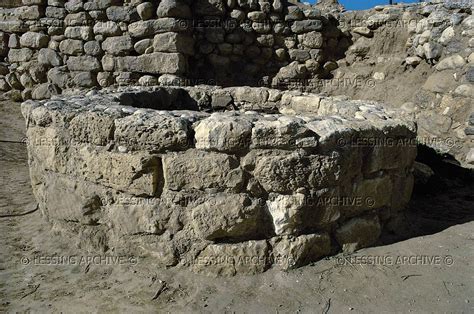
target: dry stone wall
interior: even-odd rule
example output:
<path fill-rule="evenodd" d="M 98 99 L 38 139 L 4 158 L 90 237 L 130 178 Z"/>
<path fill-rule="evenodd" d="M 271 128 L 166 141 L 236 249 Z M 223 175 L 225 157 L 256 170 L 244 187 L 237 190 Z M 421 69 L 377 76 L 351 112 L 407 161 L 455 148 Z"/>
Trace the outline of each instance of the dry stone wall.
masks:
<path fill-rule="evenodd" d="M 12 89 L 12 97 L 19 98 L 18 91 L 22 93 L 21 98 L 43 99 L 69 88 L 91 88 L 99 86 L 104 87 L 114 84 L 133 84 L 141 74 L 185 74 L 187 67 L 187 60 L 185 52 L 189 51 L 189 47 L 182 48 L 182 42 L 175 37 L 181 36 L 181 32 L 189 32 L 184 24 L 174 16 L 173 9 L 182 5 L 179 1 L 161 1 L 159 5 L 148 3 L 125 3 L 119 0 L 81 1 L 41 1 L 23 1 L 24 6 L 4 11 L 3 21 L 0 21 L 0 29 L 7 45 L 3 55 L 9 65 L 9 73 L 2 80 L 2 90 Z M 144 78 L 145 84 L 157 84 L 156 77 Z"/>
<path fill-rule="evenodd" d="M 91 1 L 75 0 L 24 0 L 22 6 L 15 8 L 0 8 L 0 62 L 0 90 L 15 99 L 45 99 L 70 89 L 88 89 L 113 85 L 155 85 L 159 84 L 192 85 L 207 83 L 213 85 L 252 85 L 272 83 L 272 79 L 299 78 L 314 76 L 327 76 L 335 67 L 336 54 L 341 34 L 330 17 L 322 14 L 319 9 L 306 5 L 278 0 L 270 1 L 243 0 L 235 1 L 211 0 L 190 1 L 184 0 L 165 0 L 154 2 L 111 0 L 95 0 Z"/>
<path fill-rule="evenodd" d="M 396 112 L 386 112 L 378 103 L 321 97 L 317 95 L 249 87 L 221 88 L 201 86 L 192 88 L 158 88 L 111 90 L 86 95 L 23 103 L 22 111 L 27 123 L 28 148 L 32 185 L 42 212 L 55 227 L 88 249 L 153 255 L 164 266 L 188 267 L 199 272 L 221 275 L 253 274 L 272 268 L 288 269 L 303 265 L 342 250 L 349 252 L 375 243 L 383 229 L 395 228 L 400 215 L 410 198 L 413 185 L 413 165 L 416 154 L 416 130 L 414 124 L 399 119 Z"/>
<path fill-rule="evenodd" d="M 191 76 L 215 80 L 218 85 L 252 85 L 256 86 L 271 85 L 283 85 L 283 79 L 300 79 L 318 76 L 325 77 L 334 69 L 335 62 L 343 44 L 343 35 L 336 27 L 337 23 L 332 17 L 315 7 L 298 3 L 292 4 L 285 1 L 227 1 L 227 5 L 204 6 L 205 0 L 195 2 L 193 14 L 196 44 L 196 53 L 191 60 L 193 65 Z"/>

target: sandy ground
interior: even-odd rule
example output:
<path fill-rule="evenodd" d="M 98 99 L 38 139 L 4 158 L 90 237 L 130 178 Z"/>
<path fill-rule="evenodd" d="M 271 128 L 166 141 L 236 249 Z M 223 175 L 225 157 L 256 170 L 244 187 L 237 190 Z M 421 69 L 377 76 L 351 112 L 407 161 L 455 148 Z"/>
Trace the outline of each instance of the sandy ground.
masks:
<path fill-rule="evenodd" d="M 231 278 L 211 278 L 184 271 L 158 268 L 151 258 L 123 259 L 105 259 L 83 260 L 95 255 L 70 246 L 66 237 L 53 233 L 38 211 L 24 216 L 0 218 L 0 233 L 2 240 L 0 247 L 0 312 L 172 312 L 278 313 L 413 312 L 445 312 L 474 313 L 474 185 L 463 181 L 458 174 L 455 181 L 442 180 L 435 182 L 440 187 L 429 192 L 423 191 L 414 197 L 410 210 L 408 231 L 404 233 L 405 240 L 400 240 L 400 236 L 385 237 L 379 246 L 362 250 L 350 256 L 339 255 L 290 272 L 271 271 L 255 276 L 239 276 Z M 35 207 L 28 176 L 26 148 L 22 142 L 24 130 L 18 104 L 3 102 L 0 106 L 0 215 L 24 213 Z M 62 266 L 56 261 L 47 259 L 52 256 L 62 256 Z"/>

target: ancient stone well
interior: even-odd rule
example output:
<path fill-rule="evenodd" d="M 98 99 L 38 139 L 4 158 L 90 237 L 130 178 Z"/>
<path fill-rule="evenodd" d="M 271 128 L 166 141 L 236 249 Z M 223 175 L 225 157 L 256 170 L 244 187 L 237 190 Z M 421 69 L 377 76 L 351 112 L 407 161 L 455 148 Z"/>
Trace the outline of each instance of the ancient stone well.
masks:
<path fill-rule="evenodd" d="M 200 86 L 191 88 L 160 87 L 111 91 L 104 90 L 97 94 L 23 103 L 22 110 L 27 121 L 28 149 L 32 184 L 42 212 L 55 227 L 91 251 L 124 252 L 131 254 L 151 254 L 164 266 L 189 267 L 196 271 L 226 275 L 259 273 L 273 267 L 285 269 L 297 267 L 342 250 L 348 251 L 375 244 L 383 228 L 397 217 L 410 198 L 413 182 L 412 167 L 416 153 L 415 126 L 398 118 L 375 103 L 259 88 L 240 87 L 226 88 Z"/>

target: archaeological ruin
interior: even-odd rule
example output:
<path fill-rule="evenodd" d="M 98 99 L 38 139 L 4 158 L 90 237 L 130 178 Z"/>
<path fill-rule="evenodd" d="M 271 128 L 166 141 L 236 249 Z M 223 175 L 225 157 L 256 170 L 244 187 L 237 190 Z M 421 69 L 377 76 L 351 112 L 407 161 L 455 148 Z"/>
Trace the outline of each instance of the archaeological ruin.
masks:
<path fill-rule="evenodd" d="M 474 166 L 474 20 L 470 1 L 433 1 L 429 3 L 379 7 L 365 12 L 345 12 L 337 2 L 315 5 L 283 0 L 166 0 L 145 2 L 140 0 L 24 0 L 18 5 L 13 1 L 0 10 L 0 89 L 6 97 L 19 101 L 26 124 L 31 184 L 42 215 L 59 231 L 80 247 L 96 252 L 119 252 L 152 255 L 162 267 L 180 267 L 211 275 L 257 274 L 272 268 L 285 270 L 303 266 L 339 252 L 351 252 L 377 243 L 381 233 L 399 228 L 413 189 L 415 161 L 420 143 L 452 157 L 468 168 Z M 421 71 L 423 79 L 403 79 L 414 71 Z M 359 69 L 365 77 L 357 77 L 351 69 Z M 403 101 L 393 99 L 398 92 Z M 389 91 L 396 84 L 401 90 Z"/>
<path fill-rule="evenodd" d="M 413 182 L 412 167 L 416 155 L 415 124 L 402 121 L 376 104 L 357 101 L 349 102 L 310 95 L 300 96 L 272 89 L 242 87 L 219 89 L 206 87 L 178 88 L 157 87 L 112 93 L 105 91 L 91 97 L 72 97 L 40 102 L 25 102 L 21 107 L 28 124 L 27 132 L 33 190 L 44 215 L 59 228 L 77 233 L 81 240 L 92 243 L 95 250 L 142 248 L 154 255 L 166 266 L 191 264 L 195 269 L 230 275 L 261 272 L 273 265 L 286 269 L 306 264 L 340 249 L 351 251 L 375 243 L 383 225 L 393 223 L 410 198 Z M 228 111 L 216 105 L 223 97 L 231 97 L 237 110 Z M 296 115 L 279 113 L 293 110 L 305 105 L 308 111 Z M 392 143 L 371 148 L 364 145 L 367 140 Z"/>

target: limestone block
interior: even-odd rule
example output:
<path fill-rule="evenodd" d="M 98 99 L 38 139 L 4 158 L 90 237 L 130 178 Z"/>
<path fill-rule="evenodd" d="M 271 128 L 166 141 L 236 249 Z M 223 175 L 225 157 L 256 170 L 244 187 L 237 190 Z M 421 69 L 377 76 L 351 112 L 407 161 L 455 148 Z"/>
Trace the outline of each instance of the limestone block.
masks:
<path fill-rule="evenodd" d="M 90 56 L 70 56 L 67 62 L 67 66 L 70 71 L 82 71 L 99 72 L 102 68 L 101 69 L 101 64 L 97 58 Z"/>
<path fill-rule="evenodd" d="M 264 230 L 262 227 L 262 216 L 263 208 L 258 200 L 253 200 L 244 194 L 219 194 L 210 196 L 204 203 L 195 207 L 192 213 L 193 225 L 197 233 L 203 238 L 208 240 L 229 239 L 248 239 L 257 238 Z"/>
<path fill-rule="evenodd" d="M 189 55 L 194 55 L 194 41 L 192 37 L 188 35 L 172 32 L 168 32 L 166 33 L 158 34 L 154 36 L 153 47 L 155 52 L 180 52 Z"/>
<path fill-rule="evenodd" d="M 328 234 L 322 233 L 324 234 L 316 234 L 302 235 L 295 238 L 285 237 L 274 240 L 272 256 L 272 263 L 275 267 L 286 270 L 296 268 L 318 260 L 322 257 L 330 254 L 331 250 L 331 242 Z"/>
<path fill-rule="evenodd" d="M 201 121 L 195 129 L 196 149 L 212 150 L 224 152 L 233 152 L 244 151 L 248 149 L 250 145 L 250 138 L 252 131 L 252 123 L 247 119 L 241 117 L 227 116 L 224 114 L 215 114 L 209 118 Z"/>
<path fill-rule="evenodd" d="M 165 115 L 140 116 L 139 114 L 135 114 L 119 119 L 115 120 L 114 140 L 130 149 L 144 149 L 156 151 L 175 150 L 184 150 L 190 147 L 190 137 L 189 139 L 190 128 L 186 119 Z"/>
<path fill-rule="evenodd" d="M 163 157 L 163 167 L 165 182 L 165 188 L 176 191 L 183 189 L 183 190 L 198 189 L 196 190 L 214 189 L 222 191 L 227 190 L 231 190 L 237 192 L 242 189 L 243 181 L 243 174 L 236 159 L 228 155 L 211 152 L 205 152 L 197 150 L 189 150 L 183 153 L 169 153 Z"/>
<path fill-rule="evenodd" d="M 110 37 L 106 38 L 102 44 L 102 49 L 108 53 L 112 55 L 127 55 L 133 48 L 133 44 L 132 40 L 130 36 L 124 35 L 125 36 Z"/>
<path fill-rule="evenodd" d="M 185 72 L 186 68 L 186 61 L 184 55 L 177 53 L 166 53 L 156 52 L 154 53 L 146 54 L 135 57 L 135 56 L 118 57 L 114 59 L 115 64 L 113 69 L 116 71 L 120 71 L 144 73 L 157 74 L 180 74 Z"/>

